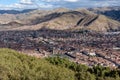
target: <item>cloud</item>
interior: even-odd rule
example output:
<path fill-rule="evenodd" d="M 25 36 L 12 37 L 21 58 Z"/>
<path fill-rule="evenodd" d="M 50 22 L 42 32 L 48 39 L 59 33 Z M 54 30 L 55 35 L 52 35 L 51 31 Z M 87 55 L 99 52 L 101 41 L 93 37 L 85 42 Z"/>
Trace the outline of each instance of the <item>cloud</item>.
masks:
<path fill-rule="evenodd" d="M 64 1 L 73 2 L 78 2 L 80 0 L 66 0 Z"/>
<path fill-rule="evenodd" d="M 5 10 L 15 9 L 19 9 L 24 8 L 24 6 L 16 3 L 15 4 L 7 5 L 0 5 L 0 9 Z"/>
<path fill-rule="evenodd" d="M 32 1 L 30 0 L 20 0 L 20 3 L 27 4 L 32 4 Z"/>
<path fill-rule="evenodd" d="M 56 6 L 63 7 L 72 8 L 85 7 L 98 7 L 111 6 L 119 6 L 120 0 L 38 0 L 41 1 L 48 2 L 50 4 Z"/>
<path fill-rule="evenodd" d="M 105 6 L 119 6 L 120 0 L 93 0 L 94 4 L 95 2 L 94 6 L 104 7 Z"/>
<path fill-rule="evenodd" d="M 36 8 L 45 9 L 49 9 L 61 7 L 73 8 L 86 7 L 96 7 L 111 6 L 119 6 L 120 0 L 19 0 L 18 3 L 14 3 L 9 5 L 2 5 L 1 3 L 0 8 L 3 9 L 23 9 Z"/>
<path fill-rule="evenodd" d="M 20 0 L 20 3 L 23 4 L 29 5 L 33 4 L 32 0 Z"/>
<path fill-rule="evenodd" d="M 81 0 L 38 0 L 40 1 L 53 2 L 65 2 L 63 1 L 70 2 L 76 2 Z"/>

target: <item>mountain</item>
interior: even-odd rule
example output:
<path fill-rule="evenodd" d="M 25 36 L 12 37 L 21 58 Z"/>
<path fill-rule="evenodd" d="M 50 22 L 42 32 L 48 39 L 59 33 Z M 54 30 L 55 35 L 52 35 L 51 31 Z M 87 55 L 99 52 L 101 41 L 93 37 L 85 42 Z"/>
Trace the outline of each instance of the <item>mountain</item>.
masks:
<path fill-rule="evenodd" d="M 120 22 L 111 19 L 106 17 L 106 16 L 99 14 L 94 13 L 86 9 L 82 9 L 70 10 L 62 8 L 63 9 L 59 8 L 60 9 L 48 10 L 36 10 L 29 12 L 28 12 L 24 14 L 9 14 L 5 15 L 6 14 L 0 15 L 0 16 L 3 20 L 0 21 L 0 29 L 3 30 L 36 30 L 44 27 L 45 28 L 55 29 L 59 30 L 70 29 L 68 30 L 85 29 L 97 31 L 104 31 L 102 32 L 111 31 L 119 31 L 120 29 Z M 4 16 L 4 19 L 3 17 Z"/>
<path fill-rule="evenodd" d="M 120 7 L 104 7 L 100 8 L 95 8 L 87 9 L 95 13 L 104 15 L 110 18 L 115 20 L 120 21 Z"/>
<path fill-rule="evenodd" d="M 32 11 L 37 9 L 26 9 L 24 10 L 19 11 L 17 10 L 0 10 L 0 14 L 18 14 L 31 12 Z"/>
<path fill-rule="evenodd" d="M 24 25 L 18 22 L 14 21 L 12 22 L 10 22 L 6 24 L 1 24 L 0 26 L 20 26 Z"/>

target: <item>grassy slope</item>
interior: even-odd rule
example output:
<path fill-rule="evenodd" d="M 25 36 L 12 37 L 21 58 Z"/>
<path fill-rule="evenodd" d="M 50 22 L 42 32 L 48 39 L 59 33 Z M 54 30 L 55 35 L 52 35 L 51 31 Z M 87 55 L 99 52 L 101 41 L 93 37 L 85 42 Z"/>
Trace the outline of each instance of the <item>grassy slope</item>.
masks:
<path fill-rule="evenodd" d="M 36 57 L 31 57 L 26 55 L 20 54 L 17 52 L 13 50 L 5 49 L 0 49 L 0 80 L 9 80 L 7 79 L 12 80 L 74 80 L 74 72 L 65 68 L 59 67 L 51 64 L 44 60 L 35 58 Z"/>
<path fill-rule="evenodd" d="M 40 59 L 33 57 L 21 54 L 13 50 L 7 49 L 2 48 L 1 50 L 0 48 L 0 80 L 120 80 L 120 71 L 116 69 L 114 70 L 110 70 L 109 68 L 100 66 L 95 66 L 92 68 L 88 68 L 87 66 L 79 64 L 73 63 L 75 62 L 70 62 L 68 59 L 64 58 L 63 59 L 59 57 L 51 57 L 43 59 Z"/>

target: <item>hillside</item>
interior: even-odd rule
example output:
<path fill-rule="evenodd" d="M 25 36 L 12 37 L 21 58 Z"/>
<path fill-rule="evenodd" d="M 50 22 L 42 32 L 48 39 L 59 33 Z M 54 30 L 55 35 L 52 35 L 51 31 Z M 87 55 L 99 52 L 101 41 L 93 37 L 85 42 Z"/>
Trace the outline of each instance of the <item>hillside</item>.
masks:
<path fill-rule="evenodd" d="M 104 31 L 102 32 L 111 31 L 119 31 L 120 29 L 120 22 L 116 21 L 106 17 L 106 16 L 96 14 L 92 12 L 87 10 L 88 9 L 67 10 L 69 9 L 56 9 L 54 10 L 46 11 L 36 10 L 23 14 L 19 14 L 15 15 L 11 14 L 5 15 L 6 14 L 0 16 L 3 20 L 0 21 L 1 25 L 0 23 L 0 29 L 3 30 L 37 30 L 43 28 L 43 27 L 46 28 L 60 30 L 70 29 L 74 30 L 79 29 L 85 29 L 97 31 Z M 7 16 L 3 18 L 2 18 L 3 16 Z M 15 17 L 12 17 L 13 16 Z"/>
<path fill-rule="evenodd" d="M 7 49 L 2 49 L 4 48 L 0 49 L 0 80 L 119 80 L 120 78 L 120 71 L 116 69 L 114 70 L 110 70 L 110 68 L 98 66 L 94 66 L 93 68 L 88 68 L 87 66 L 79 64 L 72 62 L 65 58 L 55 57 L 51 57 L 44 59 L 40 59 L 33 57 L 22 54 L 19 53 L 13 50 Z M 117 74 L 114 74 L 115 73 Z"/>
<path fill-rule="evenodd" d="M 119 17 L 120 13 L 120 7 L 118 6 L 119 7 L 115 6 L 117 7 L 105 7 L 99 8 L 95 8 L 87 9 L 95 13 L 104 15 L 110 18 L 115 20 L 120 21 L 120 15 Z"/>
<path fill-rule="evenodd" d="M 36 57 L 32 57 L 25 55 L 21 54 L 13 50 L 5 49 L 0 49 L 0 80 L 74 80 L 74 72 L 65 68 L 59 67 L 51 64 L 44 60 L 35 58 Z"/>

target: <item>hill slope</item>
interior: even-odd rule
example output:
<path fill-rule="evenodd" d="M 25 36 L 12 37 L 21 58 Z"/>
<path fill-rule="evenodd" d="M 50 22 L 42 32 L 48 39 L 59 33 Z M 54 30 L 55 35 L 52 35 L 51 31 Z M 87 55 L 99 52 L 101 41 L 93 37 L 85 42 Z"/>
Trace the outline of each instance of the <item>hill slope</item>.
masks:
<path fill-rule="evenodd" d="M 120 71 L 118 69 L 114 69 L 110 70 L 109 68 L 100 66 L 101 65 L 95 66 L 92 68 L 88 68 L 87 66 L 74 63 L 65 58 L 55 57 L 51 57 L 44 59 L 40 59 L 33 57 L 21 54 L 13 50 L 7 49 L 0 49 L 0 80 L 120 80 Z M 114 74 L 115 73 L 117 74 Z"/>
<path fill-rule="evenodd" d="M 92 30 L 99 31 L 116 31 L 118 30 L 119 32 L 120 28 L 120 24 L 119 22 L 108 18 L 102 15 L 98 15 L 90 12 L 76 11 L 67 11 L 69 12 L 59 13 L 54 13 L 47 15 L 42 18 L 37 19 L 39 18 L 33 20 L 31 23 L 34 23 L 40 26 L 45 27 L 52 29 L 56 29 L 60 30 L 67 29 L 71 29 L 69 28 L 75 29 L 76 27 L 79 28 Z"/>
<path fill-rule="evenodd" d="M 1 24 L 0 29 L 3 30 L 36 30 L 44 27 L 45 28 L 56 29 L 58 30 L 71 29 L 73 30 L 77 28 L 81 29 L 85 29 L 99 31 L 119 31 L 120 29 L 120 22 L 110 19 L 102 15 L 99 15 L 91 12 L 86 9 L 84 9 L 78 10 L 80 9 L 74 10 L 70 10 L 65 9 L 58 11 L 60 10 L 45 11 L 41 11 L 37 10 L 26 14 L 21 14 L 15 15 L 16 17 L 15 16 L 12 22 L 11 19 L 7 21 L 8 20 L 2 21 L 1 19 Z M 7 25 L 3 27 L 2 25 Z M 7 22 L 5 23 L 2 22 Z"/>
<path fill-rule="evenodd" d="M 118 6 L 114 7 L 105 7 L 99 8 L 95 8 L 87 9 L 93 12 L 98 14 L 102 14 L 110 18 L 115 20 L 120 21 L 120 7 Z"/>
<path fill-rule="evenodd" d="M 0 80 L 74 80 L 74 72 L 65 68 L 63 68 L 56 66 L 51 65 L 51 64 L 44 60 L 35 58 L 36 57 L 32 57 L 25 55 L 21 54 L 15 51 L 7 49 L 0 49 Z"/>

